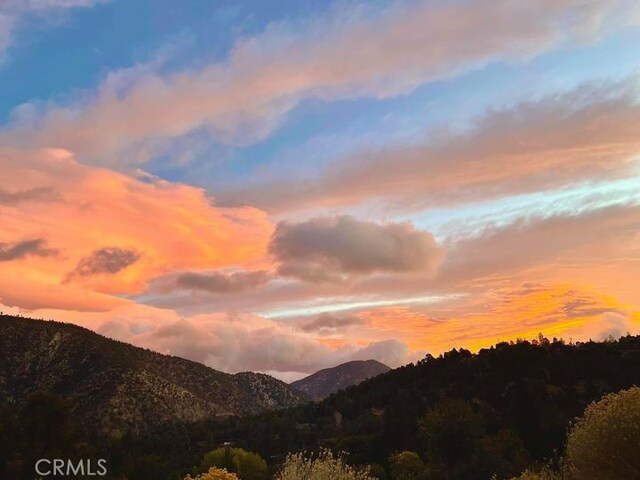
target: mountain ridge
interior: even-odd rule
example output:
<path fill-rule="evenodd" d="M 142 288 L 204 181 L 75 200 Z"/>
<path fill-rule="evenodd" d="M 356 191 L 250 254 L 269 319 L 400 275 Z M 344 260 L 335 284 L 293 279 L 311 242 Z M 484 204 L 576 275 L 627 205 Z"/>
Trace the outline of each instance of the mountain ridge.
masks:
<path fill-rule="evenodd" d="M 105 337 L 81 326 L 59 322 L 0 315 L 0 396 L 11 402 L 20 402 L 33 392 L 46 391 L 74 399 L 77 415 L 96 425 L 98 431 L 119 435 L 129 431 L 136 433 L 147 431 L 165 423 L 198 421 L 211 417 L 240 416 L 297 405 L 306 401 L 306 397 L 283 382 L 265 374 L 250 372 L 231 374 L 219 371 L 193 361 L 148 350 Z"/>

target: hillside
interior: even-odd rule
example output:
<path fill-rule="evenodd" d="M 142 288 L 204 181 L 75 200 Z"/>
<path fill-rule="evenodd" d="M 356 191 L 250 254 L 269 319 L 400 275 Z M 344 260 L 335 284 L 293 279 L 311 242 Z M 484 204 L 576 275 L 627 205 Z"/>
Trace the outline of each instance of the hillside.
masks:
<path fill-rule="evenodd" d="M 285 383 L 267 375 L 254 373 L 227 374 L 181 358 L 161 354 L 109 339 L 79 326 L 57 322 L 0 316 L 0 399 L 19 403 L 31 393 L 39 391 L 51 392 L 71 399 L 75 406 L 73 415 L 96 427 L 99 432 L 141 433 L 166 423 L 179 422 L 190 423 L 213 416 L 238 416 L 295 405 L 306 399 L 304 395 L 294 390 Z"/>
<path fill-rule="evenodd" d="M 369 378 L 388 372 L 390 368 L 382 363 L 375 360 L 367 360 L 363 361 L 353 361 L 344 363 L 337 366 L 321 370 L 300 380 L 291 383 L 290 386 L 309 395 L 315 399 L 322 399 L 327 397 L 333 393 L 353 385 L 356 385 Z"/>

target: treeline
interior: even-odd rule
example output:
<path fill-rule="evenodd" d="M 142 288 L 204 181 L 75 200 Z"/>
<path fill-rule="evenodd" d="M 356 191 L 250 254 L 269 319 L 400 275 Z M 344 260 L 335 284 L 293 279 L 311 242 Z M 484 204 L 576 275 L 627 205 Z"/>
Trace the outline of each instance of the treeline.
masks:
<path fill-rule="evenodd" d="M 194 424 L 171 424 L 142 437 L 129 432 L 97 437 L 78 411 L 64 399 L 46 394 L 35 394 L 23 405 L 4 404 L 0 422 L 0 478 L 9 480 L 33 477 L 33 459 L 48 455 L 78 458 L 107 458 L 111 478 L 143 480 L 183 479 L 186 474 L 203 472 L 203 455 L 220 448 L 254 452 L 267 466 L 265 478 L 273 477 L 290 452 L 329 450 L 346 453 L 345 461 L 358 468 L 367 466 L 373 479 L 412 478 L 434 480 L 509 479 L 528 469 L 539 470 L 543 464 L 557 470 L 564 454 L 570 422 L 584 413 L 586 406 L 611 392 L 617 392 L 640 384 L 640 337 L 626 336 L 617 341 L 570 344 L 540 337 L 534 341 L 505 342 L 475 354 L 455 349 L 436 358 L 429 356 L 415 365 L 399 368 L 338 393 L 321 402 L 250 417 L 214 419 Z"/>

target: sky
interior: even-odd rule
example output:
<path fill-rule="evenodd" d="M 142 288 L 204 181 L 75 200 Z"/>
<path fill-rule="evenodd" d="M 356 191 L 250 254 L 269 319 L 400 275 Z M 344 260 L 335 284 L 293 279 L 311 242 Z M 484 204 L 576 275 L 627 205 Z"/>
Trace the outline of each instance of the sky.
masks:
<path fill-rule="evenodd" d="M 0 283 L 0 307 L 6 312 L 79 324 L 112 338 L 197 361 L 227 372 L 254 370 L 291 380 L 349 360 L 374 358 L 394 367 L 455 348 L 478 350 L 498 342 L 543 335 L 577 341 L 640 333 L 640 4 L 634 0 L 269 0 L 0 0 Z"/>

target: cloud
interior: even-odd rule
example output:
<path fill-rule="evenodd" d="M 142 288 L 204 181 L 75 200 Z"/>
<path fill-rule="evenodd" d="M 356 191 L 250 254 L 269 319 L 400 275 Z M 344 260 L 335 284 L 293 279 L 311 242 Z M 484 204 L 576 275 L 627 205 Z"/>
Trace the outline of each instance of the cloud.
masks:
<path fill-rule="evenodd" d="M 41 15 L 49 14 L 53 11 L 82 7 L 90 7 L 96 4 L 105 2 L 110 0 L 3 0 L 0 4 L 0 59 L 11 44 L 12 37 L 15 31 L 20 25 L 22 18 L 29 15 Z"/>
<path fill-rule="evenodd" d="M 306 98 L 333 100 L 367 97 L 382 98 L 410 92 L 422 83 L 450 77 L 495 61 L 521 61 L 560 46 L 582 44 L 618 28 L 637 23 L 640 7 L 633 2 L 622 0 L 543 0 L 534 8 L 524 2 L 505 0 L 482 0 L 446 3 L 425 0 L 393 4 L 380 9 L 361 4 L 334 10 L 327 18 L 311 19 L 298 24 L 274 23 L 255 36 L 241 39 L 234 45 L 227 59 L 199 68 L 163 75 L 150 68 L 133 68 L 110 74 L 91 97 L 68 105 L 21 108 L 18 112 L 36 109 L 32 115 L 20 115 L 0 138 L 0 143 L 36 146 L 58 146 L 75 152 L 83 162 L 123 166 L 143 162 L 167 149 L 172 140 L 197 131 L 204 131 L 219 141 L 234 144 L 248 144 L 264 138 L 280 124 L 285 114 Z"/>
<path fill-rule="evenodd" d="M 20 241 L 13 243 L 0 242 L 0 262 L 12 261 L 24 258 L 30 256 L 48 257 L 56 254 L 56 250 L 45 248 L 45 240 L 41 238 L 34 238 Z"/>
<path fill-rule="evenodd" d="M 40 201 L 47 202 L 60 200 L 60 194 L 50 187 L 37 187 L 25 190 L 15 191 L 8 191 L 0 188 L 0 205 L 16 205 L 23 202 L 36 201 Z"/>
<path fill-rule="evenodd" d="M 210 313 L 181 318 L 173 311 L 135 304 L 127 304 L 115 308 L 109 312 L 68 312 L 56 310 L 37 310 L 30 313 L 36 317 L 51 318 L 78 324 L 107 336 L 139 346 L 197 361 L 226 372 L 257 371 L 313 373 L 318 370 L 356 359 L 376 359 L 394 367 L 413 361 L 417 355 L 398 342 L 365 342 L 363 346 L 352 343 L 348 343 L 337 349 L 330 348 L 317 339 L 301 333 L 285 325 L 253 315 L 243 314 Z"/>
<path fill-rule="evenodd" d="M 220 272 L 204 273 L 198 273 L 190 272 L 179 274 L 175 279 L 173 284 L 175 288 L 187 290 L 198 290 L 213 293 L 219 293 L 238 292 L 257 287 L 262 285 L 269 281 L 270 277 L 268 272 L 260 270 L 259 271 L 224 273 Z"/>
<path fill-rule="evenodd" d="M 268 250 L 280 264 L 279 271 L 282 275 L 295 277 L 309 281 L 325 281 L 380 272 L 409 273 L 420 273 L 427 276 L 434 274 L 443 258 L 443 253 L 431 234 L 417 229 L 409 222 L 382 224 L 358 220 L 349 216 L 316 218 L 296 224 L 284 222 L 278 223 Z"/>
<path fill-rule="evenodd" d="M 31 257 L 28 262 L 12 262 L 3 267 L 3 275 L 11 276 L 12 282 L 0 282 L 0 301 L 8 305 L 33 306 L 73 305 L 77 301 L 78 308 L 87 309 L 92 298 L 98 308 L 120 303 L 115 296 L 108 301 L 103 295 L 142 293 L 150 280 L 175 272 L 215 270 L 233 268 L 261 269 L 269 264 L 267 247 L 273 228 L 265 213 L 253 208 L 217 208 L 203 190 L 182 184 L 164 181 L 143 173 L 131 176 L 104 169 L 80 165 L 69 152 L 62 150 L 21 150 L 0 148 L 0 178 L 12 178 L 13 191 L 26 191 L 46 185 L 59 192 L 64 192 L 64 201 L 20 204 L 20 208 L 0 204 L 4 236 L 11 238 L 45 238 L 63 254 L 53 260 Z M 134 256 L 128 249 L 143 254 L 133 263 Z M 125 265 L 116 275 L 96 275 L 115 271 Z M 73 282 L 66 282 L 68 272 L 73 272 Z M 103 250 L 105 246 L 128 250 L 109 249 Z M 40 293 L 33 296 L 34 289 Z"/>
<path fill-rule="evenodd" d="M 502 227 L 489 226 L 478 236 L 445 243 L 449 252 L 442 267 L 438 281 L 449 285 L 493 275 L 503 274 L 550 263 L 558 264 L 565 261 L 569 264 L 587 266 L 593 264 L 595 259 L 612 261 L 628 249 L 624 243 L 633 242 L 632 232 L 637 231 L 640 221 L 640 204 L 614 206 L 587 211 L 580 214 L 524 218 Z M 630 258 L 621 261 L 628 269 L 635 263 L 630 259 L 634 252 L 629 252 Z"/>
<path fill-rule="evenodd" d="M 640 77 L 634 76 L 622 81 L 583 85 L 571 91 L 519 104 L 506 110 L 490 111 L 476 120 L 475 125 L 463 133 L 440 133 L 430 135 L 420 144 L 409 146 L 396 146 L 374 151 L 366 151 L 336 160 L 309 178 L 259 180 L 237 188 L 216 192 L 217 200 L 224 205 L 251 204 L 278 213 L 358 205 L 373 201 L 404 211 L 455 205 L 560 188 L 589 181 L 600 181 L 631 177 L 637 174 L 640 151 L 640 108 L 639 93 Z"/>
<path fill-rule="evenodd" d="M 603 339 L 610 333 L 616 336 L 627 331 L 640 333 L 640 309 L 637 304 L 627 304 L 610 290 L 598 288 L 572 278 L 557 278 L 552 270 L 548 272 L 538 272 L 530 270 L 520 272 L 512 277 L 496 276 L 484 279 L 480 285 L 467 286 L 468 295 L 457 299 L 427 306 L 393 307 L 360 311 L 358 316 L 368 321 L 369 339 L 391 337 L 404 343 L 413 351 L 426 350 L 434 354 L 461 347 L 477 350 L 506 340 L 535 338 L 540 331 L 547 336 L 583 341 L 592 338 Z M 523 282 L 534 276 L 540 282 L 534 290 L 527 288 Z"/>
<path fill-rule="evenodd" d="M 140 259 L 141 254 L 133 250 L 114 247 L 106 247 L 94 251 L 88 256 L 81 258 L 76 267 L 70 275 L 70 277 L 80 276 L 81 277 L 102 274 L 115 274 L 128 267 Z"/>
<path fill-rule="evenodd" d="M 359 277 L 347 285 L 321 284 L 277 280 L 249 295 L 238 295 L 235 304 L 225 294 L 204 307 L 208 313 L 185 316 L 168 309 L 139 305 L 119 298 L 120 304 L 107 306 L 107 313 L 36 310 L 32 315 L 75 322 L 118 339 L 163 352 L 187 357 L 226 371 L 252 370 L 306 373 L 354 359 L 373 358 L 393 366 L 415 360 L 425 350 L 436 354 L 458 346 L 478 350 L 502 340 L 537 337 L 538 332 L 575 341 L 640 331 L 640 311 L 637 300 L 640 259 L 638 252 L 638 206 L 621 206 L 571 215 L 531 219 L 501 227 L 487 228 L 479 237 L 444 245 L 451 250 L 438 275 L 428 280 L 394 274 Z M 279 321 L 246 313 L 228 314 L 222 312 L 304 307 L 311 311 L 323 302 L 339 302 L 350 298 L 355 304 L 351 310 L 325 315 L 297 316 Z M 408 295 L 428 295 L 436 292 L 463 294 L 429 303 L 408 303 Z M 20 283 L 22 276 L 11 274 L 27 302 L 33 299 L 33 282 Z M 68 301 L 59 291 L 45 289 L 39 302 Z M 393 306 L 357 305 L 358 300 L 383 300 L 397 298 Z M 85 300 L 75 289 L 73 301 Z"/>
<path fill-rule="evenodd" d="M 390 339 L 372 343 L 354 353 L 352 357 L 355 360 L 361 360 L 374 359 L 389 366 L 393 367 L 419 360 L 427 353 L 425 352 L 411 352 L 404 342 L 394 339 Z"/>
<path fill-rule="evenodd" d="M 471 236 L 453 235 L 440 243 L 447 256 L 434 277 L 426 278 L 421 275 L 403 275 L 392 272 L 350 277 L 349 282 L 329 282 L 273 281 L 249 295 L 219 296 L 185 294 L 145 296 L 142 301 L 190 314 L 215 310 L 253 312 L 290 322 L 298 328 L 306 323 L 312 323 L 320 311 L 333 311 L 337 318 L 354 315 L 367 320 L 366 324 L 338 330 L 309 332 L 319 335 L 343 336 L 348 339 L 371 339 L 372 332 L 382 332 L 391 337 L 399 335 L 400 320 L 411 318 L 407 336 L 402 339 L 414 349 L 432 345 L 459 345 L 471 330 L 471 324 L 465 324 L 465 316 L 490 311 L 485 322 L 475 331 L 480 338 L 510 338 L 522 333 L 518 328 L 526 312 L 540 313 L 539 304 L 544 301 L 553 285 L 575 285 L 579 292 L 586 286 L 600 293 L 559 298 L 563 304 L 551 315 L 541 314 L 539 318 L 550 318 L 552 322 L 560 322 L 569 318 L 595 317 L 606 311 L 638 311 L 638 279 L 640 275 L 640 208 L 636 205 L 621 205 L 603 208 L 587 203 L 576 205 L 575 211 L 553 215 L 530 216 L 508 224 L 498 225 L 488 224 Z M 517 297 L 534 298 L 511 311 L 491 310 L 490 306 L 499 298 L 505 301 Z M 437 339 L 416 334 L 422 329 L 435 327 L 442 333 Z M 491 324 L 505 332 L 503 337 L 491 336 Z M 373 317 L 363 311 L 375 311 L 380 322 L 370 322 Z M 609 304 L 598 297 L 604 293 L 612 295 Z M 446 324 L 452 318 L 460 318 L 459 328 L 456 323 Z M 406 308 L 422 314 L 408 315 Z"/>
<path fill-rule="evenodd" d="M 245 315 L 234 317 L 220 314 L 217 321 L 211 321 L 205 316 L 186 318 L 171 322 L 140 335 L 139 340 L 134 336 L 128 336 L 135 343 L 146 345 L 152 348 L 199 361 L 215 368 L 230 372 L 247 371 L 262 371 L 301 372 L 312 373 L 320 369 L 357 359 L 374 359 L 387 363 L 394 367 L 414 361 L 414 356 L 402 342 L 380 342 L 362 347 L 352 345 L 336 350 L 329 348 L 314 338 L 298 334 L 277 323 Z"/>
<path fill-rule="evenodd" d="M 636 335 L 640 333 L 640 326 L 637 322 L 633 322 L 628 315 L 617 312 L 604 312 L 598 317 L 596 322 L 588 325 L 584 328 L 582 332 L 576 332 L 576 336 L 583 338 L 588 335 L 591 340 L 601 341 L 612 337 L 617 339 L 628 334 Z"/>
<path fill-rule="evenodd" d="M 299 327 L 303 332 L 316 332 L 322 335 L 332 333 L 354 326 L 361 326 L 365 324 L 365 320 L 355 315 L 347 313 L 345 314 L 322 313 L 311 320 L 301 323 Z"/>

